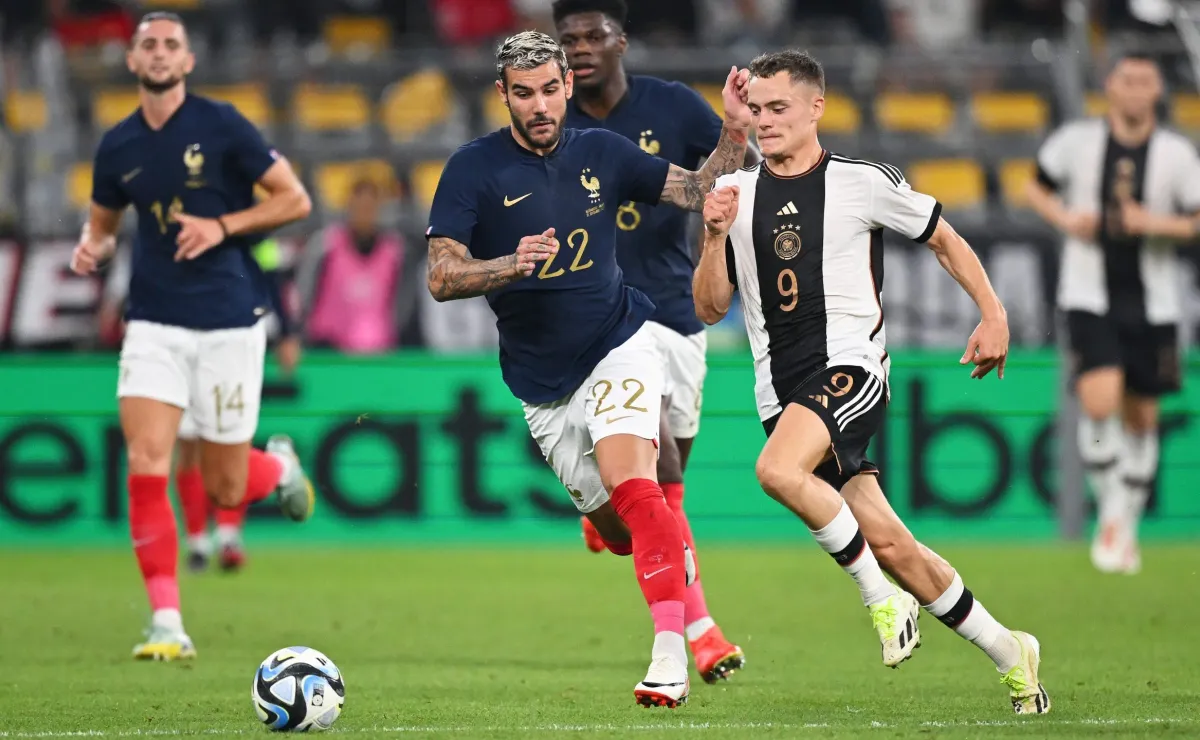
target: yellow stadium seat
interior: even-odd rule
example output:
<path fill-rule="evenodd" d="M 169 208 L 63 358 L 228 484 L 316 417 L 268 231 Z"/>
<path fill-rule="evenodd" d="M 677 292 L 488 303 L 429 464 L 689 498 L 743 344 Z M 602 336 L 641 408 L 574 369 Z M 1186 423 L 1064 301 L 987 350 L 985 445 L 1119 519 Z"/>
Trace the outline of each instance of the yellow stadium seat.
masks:
<path fill-rule="evenodd" d="M 234 84 L 236 85 L 212 86 L 199 89 L 198 93 L 208 97 L 230 103 L 244 116 L 259 128 L 264 128 L 270 125 L 274 117 L 271 104 L 266 91 L 263 87 L 255 84 Z"/>
<path fill-rule="evenodd" d="M 494 87 L 489 87 L 481 94 L 481 101 L 486 122 L 490 128 L 501 128 L 510 124 L 511 119 L 508 109 Z"/>
<path fill-rule="evenodd" d="M 441 161 L 428 160 L 416 163 L 410 172 L 411 189 L 418 202 L 427 207 L 431 204 L 445 163 Z"/>
<path fill-rule="evenodd" d="M 724 116 L 723 98 L 722 94 L 723 90 L 723 85 L 701 83 L 693 86 L 704 98 L 718 115 Z"/>
<path fill-rule="evenodd" d="M 320 132 L 347 131 L 365 128 L 370 122 L 371 106 L 364 91 L 357 85 L 306 85 L 299 86 L 293 97 L 293 115 L 298 126 L 303 129 Z"/>
<path fill-rule="evenodd" d="M 1177 94 L 1172 97 L 1171 106 L 1171 121 L 1181 129 L 1195 130 L 1200 129 L 1200 95 L 1192 94 Z"/>
<path fill-rule="evenodd" d="M 65 196 L 68 202 L 73 208 L 80 209 L 88 207 L 91 201 L 92 187 L 92 167 L 90 163 L 80 162 L 73 165 L 68 172 L 65 183 Z"/>
<path fill-rule="evenodd" d="M 913 189 L 933 196 L 949 210 L 966 209 L 981 206 L 986 198 L 986 180 L 983 170 L 976 161 L 968 159 L 941 159 L 917 162 L 909 167 L 909 180 Z"/>
<path fill-rule="evenodd" d="M 825 97 L 825 111 L 819 125 L 821 131 L 834 134 L 852 134 L 857 132 L 861 124 L 861 112 L 854 100 L 844 95 L 827 90 Z"/>
<path fill-rule="evenodd" d="M 933 135 L 942 134 L 948 131 L 954 123 L 955 115 L 954 104 L 948 96 L 942 93 L 884 93 L 877 97 L 875 106 L 877 119 L 883 129 L 897 132 Z"/>
<path fill-rule="evenodd" d="M 134 88 L 100 90 L 93 99 L 92 112 L 93 122 L 98 126 L 106 129 L 115 125 L 136 111 L 140 105 L 137 92 Z"/>
<path fill-rule="evenodd" d="M 1017 159 L 1007 160 L 1000 165 L 999 173 L 1000 187 L 1003 200 L 1006 205 L 1016 208 L 1025 208 L 1029 205 L 1026 196 L 1026 187 L 1036 176 L 1036 163 L 1034 159 L 1028 158 Z"/>
<path fill-rule="evenodd" d="M 41 130 L 46 126 L 48 119 L 47 103 L 41 92 L 15 90 L 9 93 L 5 101 L 5 117 L 8 128 L 15 133 L 24 133 Z"/>
<path fill-rule="evenodd" d="M 431 69 L 415 73 L 393 85 L 385 92 L 381 107 L 381 115 L 384 127 L 393 137 L 406 138 L 423 132 L 450 117 L 453 103 L 453 90 L 450 82 L 441 71 Z"/>
<path fill-rule="evenodd" d="M 378 185 L 385 196 L 394 193 L 397 185 L 394 170 L 388 162 L 376 159 L 328 163 L 316 169 L 315 177 L 318 196 L 323 205 L 337 211 L 344 210 L 355 182 L 364 179 L 371 181 Z"/>
<path fill-rule="evenodd" d="M 1089 117 L 1099 117 L 1105 115 L 1108 110 L 1108 103 L 1106 98 L 1102 93 L 1094 92 L 1090 92 L 1085 95 L 1084 109 L 1085 115 Z"/>
<path fill-rule="evenodd" d="M 324 41 L 334 55 L 343 55 L 355 53 L 380 54 L 391 45 L 391 29 L 387 21 L 381 18 L 364 16 L 333 16 L 325 22 L 323 31 Z"/>
<path fill-rule="evenodd" d="M 1026 133 L 1035 134 L 1041 132 L 1047 125 L 1050 115 L 1046 101 L 1036 94 L 1027 92 L 986 92 L 973 95 L 971 102 L 972 117 L 979 128 L 990 133 Z"/>

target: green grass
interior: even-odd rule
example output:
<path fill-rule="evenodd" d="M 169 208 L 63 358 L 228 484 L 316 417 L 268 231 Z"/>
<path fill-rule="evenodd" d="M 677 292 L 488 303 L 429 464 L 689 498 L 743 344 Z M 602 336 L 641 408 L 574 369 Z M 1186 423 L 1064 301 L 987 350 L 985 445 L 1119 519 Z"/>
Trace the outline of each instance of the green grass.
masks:
<path fill-rule="evenodd" d="M 924 645 L 899 671 L 886 670 L 854 585 L 809 541 L 787 549 L 713 549 L 700 552 L 704 583 L 715 618 L 748 653 L 748 669 L 715 688 L 694 679 L 690 703 L 677 711 L 636 708 L 631 691 L 649 663 L 650 620 L 631 575 L 631 561 L 571 549 L 253 550 L 245 573 L 184 576 L 185 621 L 201 656 L 190 664 L 141 664 L 127 657 L 145 621 L 144 597 L 130 553 L 0 551 L 0 737 L 60 737 L 91 732 L 104 736 L 209 734 L 268 736 L 253 714 L 247 691 L 257 664 L 276 648 L 303 643 L 327 652 L 347 677 L 347 704 L 336 730 L 359 737 L 551 737 L 726 738 L 1195 737 L 1200 734 L 1200 700 L 1196 616 L 1200 601 L 1200 547 L 1155 547 L 1144 552 L 1144 571 L 1137 577 L 1105 577 L 1091 571 L 1083 547 L 946 547 L 943 553 L 959 567 L 968 585 L 1001 621 L 1036 634 L 1043 645 L 1043 679 L 1055 707 L 1048 717 L 1016 717 L 992 665 L 982 654 L 926 615 Z"/>

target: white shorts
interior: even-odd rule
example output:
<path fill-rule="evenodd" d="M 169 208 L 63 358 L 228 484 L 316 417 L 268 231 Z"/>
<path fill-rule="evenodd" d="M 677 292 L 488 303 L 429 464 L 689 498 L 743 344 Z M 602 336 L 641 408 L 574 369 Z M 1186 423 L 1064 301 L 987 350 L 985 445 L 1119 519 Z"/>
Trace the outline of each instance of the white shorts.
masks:
<path fill-rule="evenodd" d="M 194 416 L 190 409 L 185 408 L 183 412 L 177 436 L 181 440 L 195 441 L 198 437 L 198 431 Z"/>
<path fill-rule="evenodd" d="M 261 322 L 252 327 L 215 330 L 196 330 L 136 320 L 128 323 L 120 356 L 120 370 L 117 397 L 138 397 L 154 399 L 183 409 L 194 426 L 193 437 L 221 444 L 237 444 L 250 441 L 257 430 L 266 346 L 265 328 Z"/>
<path fill-rule="evenodd" d="M 664 387 L 664 397 L 668 399 L 666 426 L 673 438 L 690 439 L 697 436 L 700 423 L 702 400 L 702 392 L 707 370 L 706 361 L 707 333 L 703 331 L 687 336 L 656 322 L 646 323 L 661 351 L 665 382 Z"/>
<path fill-rule="evenodd" d="M 602 484 L 594 453 L 596 442 L 608 436 L 630 434 L 658 443 L 663 379 L 658 347 L 649 329 L 644 325 L 631 338 L 608 354 L 574 393 L 558 401 L 544 404 L 524 404 L 526 421 L 547 462 L 567 489 L 579 511 L 586 514 L 606 503 L 609 497 Z"/>

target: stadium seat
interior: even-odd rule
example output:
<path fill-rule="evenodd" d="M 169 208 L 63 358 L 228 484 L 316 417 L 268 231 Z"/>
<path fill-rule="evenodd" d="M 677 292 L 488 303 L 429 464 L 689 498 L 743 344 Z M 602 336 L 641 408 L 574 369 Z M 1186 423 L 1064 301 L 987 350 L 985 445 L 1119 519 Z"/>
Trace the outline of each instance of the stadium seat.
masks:
<path fill-rule="evenodd" d="M 324 41 L 333 55 L 344 56 L 361 56 L 368 57 L 383 53 L 391 44 L 391 29 L 387 21 L 381 18 L 368 16 L 333 16 L 326 20 L 323 30 Z"/>
<path fill-rule="evenodd" d="M 1039 95 L 1029 92 L 985 92 L 974 95 L 971 100 L 971 113 L 976 126 L 983 131 L 994 134 L 1039 134 L 1046 128 L 1050 117 L 1049 106 Z"/>
<path fill-rule="evenodd" d="M 1178 128 L 1190 131 L 1200 130 L 1200 95 L 1192 94 L 1177 94 L 1172 97 L 1171 102 L 1170 121 Z"/>
<path fill-rule="evenodd" d="M 706 83 L 700 83 L 693 86 L 704 98 L 718 115 L 724 116 L 723 98 L 722 95 L 723 85 L 710 84 Z"/>
<path fill-rule="evenodd" d="M 1005 205 L 1011 209 L 1024 209 L 1028 207 L 1028 203 L 1025 192 L 1029 182 L 1034 179 L 1036 171 L 1036 163 L 1034 159 L 1027 158 L 1009 160 L 1002 162 L 999 169 L 999 181 L 1002 199 Z"/>
<path fill-rule="evenodd" d="M 986 200 L 986 178 L 983 170 L 978 163 L 970 159 L 940 159 L 920 161 L 912 164 L 908 169 L 908 179 L 913 189 L 933 196 L 949 211 L 966 210 L 982 207 Z"/>
<path fill-rule="evenodd" d="M 137 90 L 132 87 L 116 89 L 103 89 L 97 92 L 93 98 L 92 105 L 92 118 L 94 125 L 101 129 L 107 129 L 115 125 L 136 111 L 140 105 Z"/>
<path fill-rule="evenodd" d="M 418 202 L 426 209 L 430 206 L 444 167 L 445 161 L 427 160 L 416 163 L 413 167 L 410 174 L 411 190 Z"/>
<path fill-rule="evenodd" d="M 1108 109 L 1108 104 L 1107 100 L 1103 94 L 1098 92 L 1090 92 L 1085 95 L 1084 109 L 1085 115 L 1089 117 L 1099 117 L 1105 115 Z"/>
<path fill-rule="evenodd" d="M 480 98 L 485 123 L 489 129 L 500 128 L 509 125 L 511 119 L 507 108 L 493 85 L 483 91 Z"/>
<path fill-rule="evenodd" d="M 893 132 L 934 136 L 947 133 L 954 124 L 955 116 L 954 104 L 946 94 L 936 93 L 883 93 L 876 98 L 875 105 L 876 117 L 882 129 Z"/>
<path fill-rule="evenodd" d="M 394 171 L 390 163 L 377 159 L 326 163 L 315 171 L 315 183 L 319 201 L 327 210 L 340 211 L 345 208 L 355 182 L 361 179 L 367 179 L 374 182 L 381 187 L 385 197 L 396 192 L 397 183 Z"/>
<path fill-rule="evenodd" d="M 371 116 L 371 107 L 365 92 L 358 85 L 325 85 L 305 84 L 298 87 L 293 97 L 292 110 L 296 125 L 302 129 L 315 132 L 330 132 L 360 130 L 368 127 Z"/>
<path fill-rule="evenodd" d="M 41 93 L 36 91 L 14 90 L 8 94 L 5 100 L 5 118 L 8 129 L 14 133 L 19 134 L 43 130 L 46 126 L 48 121 L 47 102 Z"/>
<path fill-rule="evenodd" d="M 838 134 L 854 134 L 858 132 L 861 125 L 861 113 L 857 104 L 850 97 L 828 90 L 825 96 L 825 111 L 819 125 L 821 133 Z"/>
<path fill-rule="evenodd" d="M 440 70 L 428 69 L 413 74 L 393 84 L 384 92 L 381 107 L 381 116 L 384 127 L 394 140 L 409 140 L 425 132 L 449 118 L 453 110 L 454 94 L 451 83 Z"/>
<path fill-rule="evenodd" d="M 91 202 L 92 182 L 92 165 L 88 162 L 80 162 L 75 164 L 69 169 L 65 182 L 65 197 L 68 204 L 75 209 L 87 208 Z"/>
<path fill-rule="evenodd" d="M 259 128 L 266 128 L 270 126 L 274 117 L 271 103 L 268 97 L 267 92 L 262 86 L 252 83 L 205 87 L 197 90 L 199 94 L 230 103 L 244 116 Z"/>

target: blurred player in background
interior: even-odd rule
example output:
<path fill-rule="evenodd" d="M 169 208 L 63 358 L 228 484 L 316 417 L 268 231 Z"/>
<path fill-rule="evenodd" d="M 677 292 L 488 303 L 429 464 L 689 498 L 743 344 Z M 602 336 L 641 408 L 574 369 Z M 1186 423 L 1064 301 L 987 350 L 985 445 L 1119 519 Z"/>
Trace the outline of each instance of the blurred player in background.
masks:
<path fill-rule="evenodd" d="M 512 125 L 464 145 L 448 160 L 433 200 L 429 230 L 429 291 L 439 301 L 485 295 L 498 320 L 501 372 L 508 386 L 523 403 L 530 432 L 581 512 L 588 515 L 607 541 L 630 543 L 638 583 L 654 617 L 655 638 L 650 669 L 634 691 L 636 701 L 646 706 L 676 706 L 688 699 L 689 681 L 684 607 L 689 555 L 679 525 L 656 479 L 657 447 L 664 379 L 658 343 L 646 324 L 655 307 L 643 293 L 625 285 L 615 256 L 619 208 L 631 201 L 652 205 L 662 202 L 697 211 L 718 175 L 734 171 L 743 161 L 751 118 L 743 100 L 745 75 L 732 69 L 724 90 L 726 120 L 716 147 L 699 172 L 692 172 L 647 153 L 622 136 L 603 129 L 563 129 L 573 82 L 563 49 L 546 34 L 525 31 L 506 40 L 497 52 L 498 91 L 510 111 Z"/>
<path fill-rule="evenodd" d="M 1098 504 L 1098 524 L 1091 548 L 1093 566 L 1104 572 L 1136 573 L 1141 568 L 1137 529 L 1159 465 L 1159 398 L 1181 389 L 1180 321 L 1182 311 L 1176 244 L 1197 237 L 1200 206 L 1200 164 L 1195 147 L 1182 135 L 1159 127 L 1154 109 L 1164 90 L 1158 65 L 1149 57 L 1133 54 L 1119 58 L 1106 80 L 1107 117 L 1069 122 L 1050 135 L 1037 156 L 1037 179 L 1028 187 L 1032 207 L 1065 236 L 1059 272 L 1058 306 L 1065 314 L 1077 395 L 1081 409 L 1078 443 L 1091 488 Z"/>
<path fill-rule="evenodd" d="M 735 289 L 742 291 L 744 319 L 754 358 L 758 409 L 768 438 L 755 469 L 762 489 L 804 521 L 821 547 L 854 579 L 880 639 L 884 664 L 896 668 L 920 645 L 918 597 L 926 610 L 981 649 L 996 665 L 1016 713 L 1048 713 L 1051 701 L 1039 681 L 1040 645 L 1030 634 L 1006 630 L 976 599 L 950 564 L 916 541 L 889 504 L 878 483 L 878 468 L 865 457 L 868 444 L 883 422 L 890 395 L 882 302 L 883 228 L 928 245 L 948 273 L 970 294 L 982 317 L 960 362 L 973 364 L 972 377 L 983 378 L 995 368 L 1002 378 L 1010 340 L 1006 314 L 973 250 L 940 215 L 942 206 L 930 196 L 914 192 L 894 166 L 834 155 L 820 147 L 816 129 L 824 111 L 825 78 L 821 65 L 806 53 L 787 51 L 760 56 L 751 63 L 748 100 L 764 162 L 719 179 L 704 208 L 705 239 L 694 287 L 697 314 L 709 325 L 725 317 Z M 883 576 L 886 570 L 906 591 L 899 591 Z"/>
<path fill-rule="evenodd" d="M 658 480 L 694 557 L 699 557 L 684 509 L 684 472 L 699 425 L 703 384 L 706 372 L 706 333 L 695 313 L 691 288 L 695 252 L 687 241 L 688 215 L 675 207 L 643 205 L 631 201 L 617 206 L 617 257 L 625 283 L 650 297 L 656 309 L 645 325 L 660 347 L 665 384 L 661 423 Z M 624 0 L 558 0 L 552 5 L 554 21 L 574 77 L 574 95 L 568 104 L 566 126 L 574 128 L 604 128 L 630 139 L 646 152 L 685 168 L 694 167 L 716 148 L 723 122 L 697 92 L 685 84 L 626 74 L 622 59 L 627 43 L 623 30 L 628 10 Z M 710 684 L 745 666 L 743 650 L 727 640 L 709 613 L 698 572 L 696 579 L 687 589 L 685 604 L 686 633 L 700 676 Z M 586 516 L 582 521 L 587 546 L 595 553 L 614 548 L 617 554 L 628 554 L 628 544 L 606 543 Z M 754 164 L 759 158 L 754 149 L 748 146 L 744 164 Z"/>
<path fill-rule="evenodd" d="M 271 438 L 266 453 L 250 447 L 257 425 L 266 338 L 261 319 L 271 309 L 264 278 L 249 250 L 265 232 L 308 215 L 311 205 L 307 194 L 287 162 L 266 145 L 257 129 L 231 106 L 186 93 L 184 79 L 196 64 L 181 18 L 171 13 L 151 13 L 140 21 L 127 54 L 128 69 L 139 78 L 139 110 L 104 134 L 94 160 L 92 206 L 70 266 L 77 274 L 89 274 L 113 255 L 122 211 L 132 203 L 138 215 L 117 393 L 128 458 L 129 515 L 133 545 L 153 612 L 147 639 L 133 648 L 135 658 L 168 660 L 195 657 L 195 648 L 182 623 L 177 573 L 178 541 L 168 490 L 172 453 L 184 408 L 192 410 L 200 439 L 200 461 L 205 490 L 221 508 L 234 508 L 277 492 L 282 509 L 294 521 L 311 516 L 313 492 L 287 437 Z M 258 182 L 269 196 L 256 205 L 252 190 Z"/>

